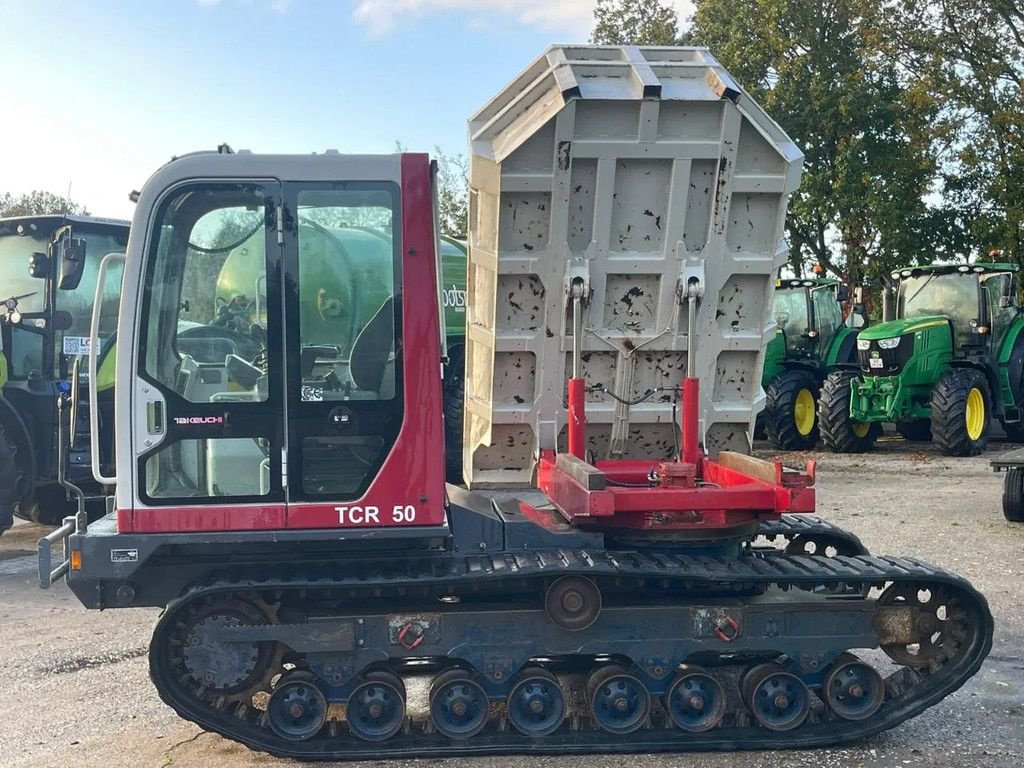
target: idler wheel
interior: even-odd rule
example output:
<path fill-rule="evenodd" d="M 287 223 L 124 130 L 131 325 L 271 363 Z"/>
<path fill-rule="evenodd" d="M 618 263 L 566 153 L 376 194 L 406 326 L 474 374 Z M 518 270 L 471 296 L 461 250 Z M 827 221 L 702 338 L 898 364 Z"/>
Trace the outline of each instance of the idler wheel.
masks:
<path fill-rule="evenodd" d="M 683 730 L 691 732 L 702 732 L 712 729 L 720 723 L 726 711 L 726 696 L 722 685 L 702 668 L 694 666 L 684 666 L 680 671 L 665 695 L 664 706 L 676 726 Z"/>
<path fill-rule="evenodd" d="M 742 686 L 745 702 L 759 723 L 769 729 L 775 731 L 788 731 L 801 725 L 808 715 L 810 707 L 810 693 L 807 687 L 799 677 L 774 664 L 765 664 L 754 667 L 745 675 Z"/>
<path fill-rule="evenodd" d="M 453 669 L 438 675 L 432 683 L 430 693 L 430 712 L 435 726 L 439 732 L 453 740 L 466 740 L 479 733 L 487 723 L 489 708 L 488 697 L 481 685 L 475 681 L 467 671 L 462 669 Z"/>
<path fill-rule="evenodd" d="M 346 711 L 350 731 L 359 738 L 369 742 L 381 742 L 393 737 L 401 730 L 405 719 L 406 704 L 404 683 L 392 673 L 380 671 L 367 674 L 352 692 L 348 700 Z"/>
<path fill-rule="evenodd" d="M 507 709 L 509 720 L 516 730 L 526 736 L 538 738 L 550 735 L 560 727 L 565 718 L 566 708 L 563 690 L 554 675 L 541 668 L 533 667 L 524 669 L 520 674 L 520 678 L 510 692 L 507 699 Z"/>
<path fill-rule="evenodd" d="M 906 606 L 915 610 L 914 628 L 919 642 L 908 644 L 887 644 L 881 646 L 882 650 L 897 663 L 916 668 L 927 667 L 936 662 L 940 663 L 953 658 L 959 653 L 963 639 L 968 636 L 968 626 L 965 614 L 959 602 L 949 591 L 938 585 L 894 584 L 884 591 L 877 601 L 881 606 Z"/>
<path fill-rule="evenodd" d="M 316 735 L 321 729 L 326 721 L 328 705 L 325 696 L 309 673 L 294 673 L 279 681 L 269 699 L 267 710 L 270 727 L 277 735 L 290 741 L 305 741 Z"/>
<path fill-rule="evenodd" d="M 883 679 L 877 671 L 851 654 L 843 654 L 834 663 L 825 679 L 823 686 L 826 702 L 832 711 L 843 719 L 857 721 L 869 718 L 881 707 L 885 698 L 885 688 Z"/>
<path fill-rule="evenodd" d="M 651 699 L 649 692 L 640 679 L 618 666 L 607 666 L 597 670 L 591 675 L 587 685 L 588 699 L 595 722 L 603 730 L 614 735 L 623 735 L 631 733 L 641 727 L 646 720 L 650 711 Z"/>
<path fill-rule="evenodd" d="M 590 627 L 599 616 L 602 606 L 602 597 L 598 586 L 589 578 L 578 576 L 563 576 L 554 581 L 547 589 L 544 602 L 547 616 L 558 626 L 569 631 L 580 631 Z"/>

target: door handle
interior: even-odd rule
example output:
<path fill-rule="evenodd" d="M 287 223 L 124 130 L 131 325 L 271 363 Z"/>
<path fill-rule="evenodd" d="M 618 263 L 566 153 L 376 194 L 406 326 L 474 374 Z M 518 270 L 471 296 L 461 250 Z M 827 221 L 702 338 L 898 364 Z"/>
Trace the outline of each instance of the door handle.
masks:
<path fill-rule="evenodd" d="M 164 406 L 163 401 L 147 401 L 147 432 L 151 435 L 159 435 L 164 433 L 165 429 Z"/>

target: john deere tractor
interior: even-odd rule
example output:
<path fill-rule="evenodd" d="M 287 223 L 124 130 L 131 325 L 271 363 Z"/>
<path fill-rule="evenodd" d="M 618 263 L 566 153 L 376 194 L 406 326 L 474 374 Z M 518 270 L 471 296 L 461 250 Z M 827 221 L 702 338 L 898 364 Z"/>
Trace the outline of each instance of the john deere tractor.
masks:
<path fill-rule="evenodd" d="M 818 443 L 817 405 L 818 393 L 829 371 L 838 365 L 854 363 L 857 331 L 843 323 L 840 301 L 846 300 L 846 286 L 836 280 L 818 279 L 777 280 L 772 309 L 778 326 L 776 336 L 767 345 L 762 385 L 767 394 L 766 406 L 761 418 L 768 439 L 780 449 L 801 450 L 814 447 Z"/>
<path fill-rule="evenodd" d="M 129 226 L 127 222 L 76 216 L 52 215 L 0 219 L 0 334 L 4 359 L 0 405 L 0 527 L 12 514 L 38 522 L 55 523 L 75 508 L 58 482 L 57 399 L 68 393 L 75 360 L 86 353 L 99 261 L 109 252 L 125 250 Z M 67 478 L 83 487 L 98 512 L 102 512 L 101 490 L 91 478 L 88 446 L 80 443 L 70 451 Z M 100 330 L 112 335 L 119 295 L 118 282 L 110 279 L 108 295 L 104 296 L 104 320 L 112 326 Z M 87 417 L 83 407 L 73 411 L 83 422 Z"/>
<path fill-rule="evenodd" d="M 905 439 L 932 440 L 945 454 L 957 456 L 976 455 L 986 447 L 992 422 L 997 418 L 1010 438 L 1023 439 L 1022 406 L 1024 395 L 1024 320 L 1017 302 L 1016 266 L 1007 262 L 909 267 L 891 273 L 897 284 L 894 319 L 862 331 L 857 340 L 858 369 L 836 370 L 824 382 L 819 400 L 819 421 L 825 445 L 837 452 L 862 452 L 871 449 L 885 422 L 894 423 Z"/>

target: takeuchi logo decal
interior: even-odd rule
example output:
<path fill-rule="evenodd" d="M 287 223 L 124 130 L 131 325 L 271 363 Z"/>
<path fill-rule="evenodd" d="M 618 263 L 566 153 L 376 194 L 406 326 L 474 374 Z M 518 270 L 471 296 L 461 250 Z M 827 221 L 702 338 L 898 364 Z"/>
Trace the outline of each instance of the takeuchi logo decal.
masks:
<path fill-rule="evenodd" d="M 206 417 L 174 417 L 174 423 L 181 425 L 193 425 L 216 424 L 224 424 L 224 416 L 208 416 Z"/>

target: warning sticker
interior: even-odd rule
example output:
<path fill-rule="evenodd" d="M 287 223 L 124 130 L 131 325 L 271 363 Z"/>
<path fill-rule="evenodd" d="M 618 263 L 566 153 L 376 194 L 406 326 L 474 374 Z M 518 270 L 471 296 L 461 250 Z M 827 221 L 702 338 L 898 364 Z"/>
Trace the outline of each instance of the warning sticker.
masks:
<path fill-rule="evenodd" d="M 131 563 L 139 561 L 139 553 L 137 549 L 112 549 L 110 553 L 111 563 Z"/>
<path fill-rule="evenodd" d="M 88 355 L 90 347 L 90 337 L 80 336 L 65 336 L 63 340 L 63 354 L 70 356 Z"/>

